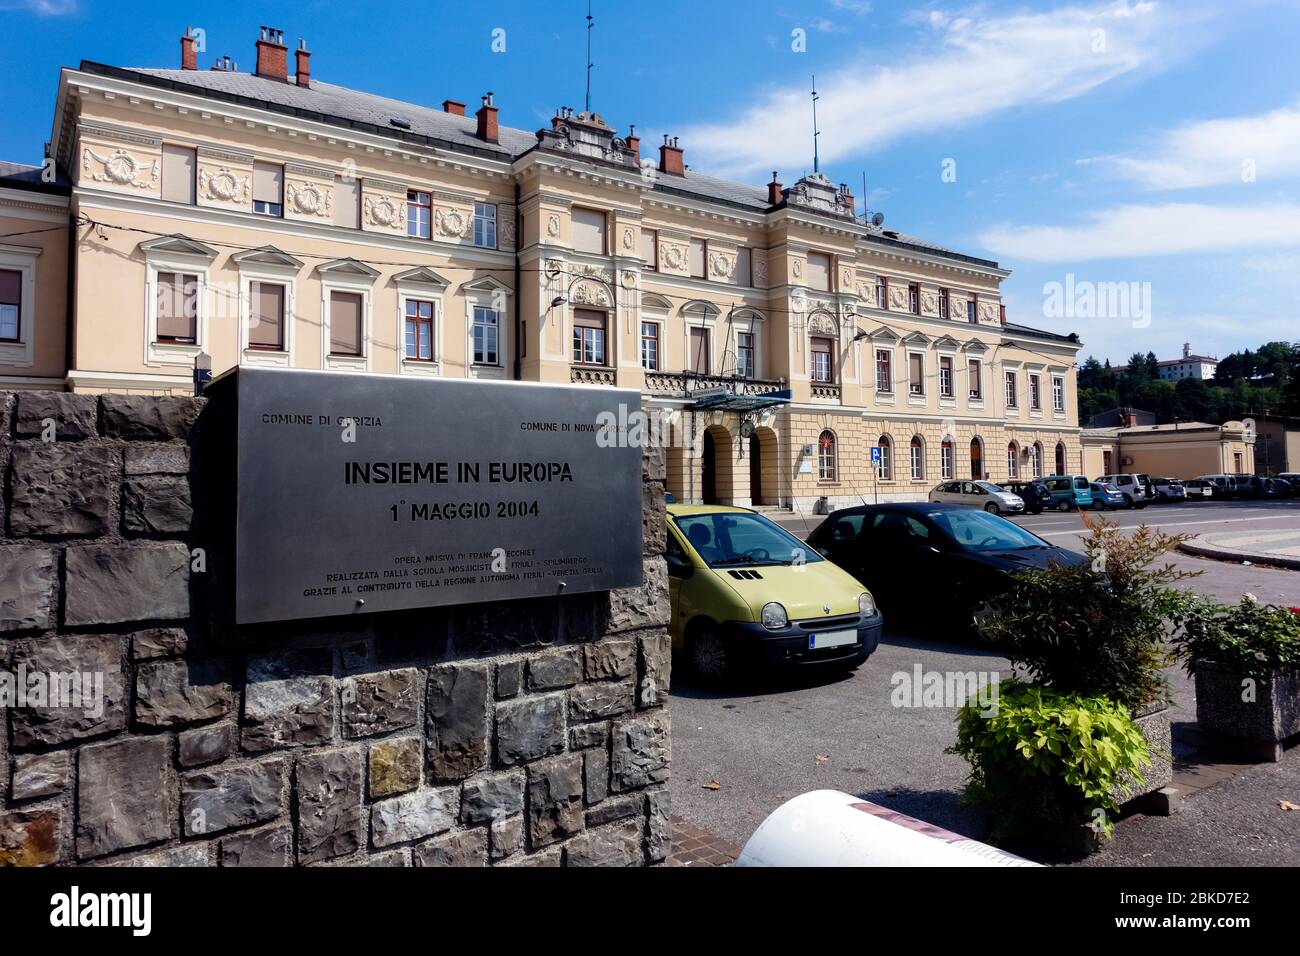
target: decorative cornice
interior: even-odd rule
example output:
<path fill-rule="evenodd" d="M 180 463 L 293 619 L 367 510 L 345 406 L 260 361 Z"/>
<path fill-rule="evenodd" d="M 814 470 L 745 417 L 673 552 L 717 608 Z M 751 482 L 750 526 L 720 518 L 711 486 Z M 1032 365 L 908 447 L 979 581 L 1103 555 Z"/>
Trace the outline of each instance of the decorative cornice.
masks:
<path fill-rule="evenodd" d="M 253 153 L 245 151 L 205 144 L 201 144 L 196 147 L 197 156 L 222 162 L 243 165 L 251 165 L 255 158 Z"/>
<path fill-rule="evenodd" d="M 89 135 L 94 137 L 111 141 L 156 148 L 160 148 L 162 144 L 162 137 L 99 121 L 80 120 L 78 124 L 78 132 L 82 135 Z"/>

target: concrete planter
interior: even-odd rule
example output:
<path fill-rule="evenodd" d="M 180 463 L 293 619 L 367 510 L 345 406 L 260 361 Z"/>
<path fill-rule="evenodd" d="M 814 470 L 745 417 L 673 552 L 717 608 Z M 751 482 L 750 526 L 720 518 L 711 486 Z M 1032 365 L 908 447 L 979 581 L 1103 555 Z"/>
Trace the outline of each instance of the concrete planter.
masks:
<path fill-rule="evenodd" d="M 1138 785 L 1129 773 L 1122 774 L 1120 782 L 1112 793 L 1112 797 L 1121 805 L 1146 796 L 1169 786 L 1173 778 L 1171 718 L 1169 710 L 1165 705 L 1134 717 L 1134 721 L 1148 743 L 1152 763 L 1142 771 L 1145 783 Z"/>
<path fill-rule="evenodd" d="M 1245 684 L 1246 676 L 1230 666 L 1211 661 L 1196 660 L 1194 666 L 1198 724 L 1203 730 L 1219 737 L 1226 746 L 1275 762 L 1281 759 L 1284 741 L 1300 733 L 1300 667 L 1276 669 L 1266 676 L 1255 678 L 1253 688 Z"/>

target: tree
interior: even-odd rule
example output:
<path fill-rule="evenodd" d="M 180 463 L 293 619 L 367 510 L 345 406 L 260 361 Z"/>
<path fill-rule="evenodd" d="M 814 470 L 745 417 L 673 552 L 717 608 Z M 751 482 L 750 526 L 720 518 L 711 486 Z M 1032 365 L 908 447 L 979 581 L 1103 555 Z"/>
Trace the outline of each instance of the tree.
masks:
<path fill-rule="evenodd" d="M 1209 385 L 1201 379 L 1188 378 L 1178 381 L 1175 387 L 1175 408 L 1177 417 L 1184 421 L 1207 421 L 1214 416 L 1215 404 Z"/>

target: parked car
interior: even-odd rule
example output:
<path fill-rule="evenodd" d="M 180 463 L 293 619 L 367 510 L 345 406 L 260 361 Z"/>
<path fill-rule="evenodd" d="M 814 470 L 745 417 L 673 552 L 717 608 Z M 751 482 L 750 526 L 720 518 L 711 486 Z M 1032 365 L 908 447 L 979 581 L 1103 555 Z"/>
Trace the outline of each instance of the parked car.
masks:
<path fill-rule="evenodd" d="M 1280 477 L 1275 477 L 1271 481 L 1283 486 L 1280 490 L 1280 497 L 1290 498 L 1295 496 L 1300 490 L 1300 477 L 1293 479 L 1288 479 Z"/>
<path fill-rule="evenodd" d="M 1039 479 L 1003 482 L 1000 486 L 1004 491 L 1018 496 L 1023 500 L 1027 513 L 1040 514 L 1046 508 L 1050 508 L 1052 504 L 1051 494 Z"/>
<path fill-rule="evenodd" d="M 675 650 L 684 651 L 695 674 L 709 681 L 738 675 L 753 665 L 857 667 L 878 647 L 883 620 L 872 593 L 847 573 L 768 519 L 748 509 L 723 506 L 673 504 L 668 506 L 667 551 L 671 613 L 669 628 Z"/>
<path fill-rule="evenodd" d="M 994 483 L 987 481 L 966 480 L 944 482 L 932 489 L 929 495 L 930 502 L 951 504 L 979 508 L 994 514 L 1011 513 L 1023 513 L 1026 507 L 1025 502 L 1020 496 L 1006 491 Z"/>
<path fill-rule="evenodd" d="M 1092 503 L 1090 482 L 1084 475 L 1053 475 L 1043 479 L 1044 486 L 1052 496 L 1052 507 L 1059 511 L 1064 512 L 1077 508 L 1081 509 L 1091 507 Z"/>
<path fill-rule="evenodd" d="M 1276 477 L 1285 480 L 1291 485 L 1293 489 L 1300 491 L 1300 473 L 1282 473 L 1274 477 Z"/>
<path fill-rule="evenodd" d="M 1197 476 L 1197 480 L 1208 481 L 1212 487 L 1215 499 L 1226 499 L 1236 497 L 1236 476 L 1221 474 Z"/>
<path fill-rule="evenodd" d="M 1093 509 L 1103 511 L 1109 508 L 1116 509 L 1127 509 L 1133 507 L 1131 500 L 1113 485 L 1102 482 L 1091 482 L 1090 486 L 1093 502 Z"/>
<path fill-rule="evenodd" d="M 1187 491 L 1179 479 L 1167 477 L 1152 478 L 1155 502 L 1164 502 L 1185 501 L 1187 497 Z"/>
<path fill-rule="evenodd" d="M 1138 508 L 1144 508 L 1150 501 L 1145 484 L 1141 479 L 1146 476 L 1129 473 L 1125 474 L 1103 475 L 1096 480 L 1101 483 L 1112 485 L 1129 499 L 1131 506 Z"/>
<path fill-rule="evenodd" d="M 1267 496 L 1262 480 L 1258 475 L 1236 475 L 1235 480 L 1234 496 L 1239 498 L 1248 499 L 1255 499 Z"/>
<path fill-rule="evenodd" d="M 965 633 L 1009 585 L 1011 574 L 1026 568 L 1044 568 L 1053 563 L 1081 565 L 1087 558 L 1052 544 L 1000 516 L 950 504 L 914 502 L 859 506 L 833 512 L 808 537 L 809 544 L 869 587 L 872 593 L 882 597 L 887 614 Z"/>
<path fill-rule="evenodd" d="M 1290 484 L 1284 480 L 1273 478 L 1261 478 L 1260 483 L 1260 491 L 1258 497 L 1269 499 L 1289 498 L 1292 493 Z"/>
<path fill-rule="evenodd" d="M 1216 496 L 1213 484 L 1205 479 L 1197 478 L 1183 482 L 1184 487 L 1188 500 L 1209 500 Z"/>
<path fill-rule="evenodd" d="M 676 503 L 676 499 L 674 494 L 669 491 L 665 491 L 665 500 L 666 504 L 672 504 Z"/>

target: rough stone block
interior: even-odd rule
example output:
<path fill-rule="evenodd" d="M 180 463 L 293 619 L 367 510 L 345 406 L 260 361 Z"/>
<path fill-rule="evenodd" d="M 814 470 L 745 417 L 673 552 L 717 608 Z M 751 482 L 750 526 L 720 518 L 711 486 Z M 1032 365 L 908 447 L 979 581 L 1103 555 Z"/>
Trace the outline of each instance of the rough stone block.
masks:
<path fill-rule="evenodd" d="M 535 848 L 549 845 L 581 831 L 584 825 L 583 808 L 582 755 L 566 755 L 532 764 L 528 770 L 528 810 L 530 843 Z"/>
<path fill-rule="evenodd" d="M 328 652 L 298 652 L 290 651 L 249 658 L 247 666 L 244 700 L 243 747 L 248 752 L 261 752 L 275 748 L 299 745 L 318 745 L 329 741 L 333 736 L 334 712 L 331 671 L 332 661 Z"/>
<path fill-rule="evenodd" d="M 480 828 L 456 833 L 419 844 L 414 849 L 414 862 L 417 867 L 479 867 L 486 866 L 488 835 L 485 829 Z"/>
<path fill-rule="evenodd" d="M 642 447 L 642 469 L 643 481 L 650 482 L 662 482 L 666 480 L 666 471 L 667 453 L 663 442 L 657 441 L 646 441 Z M 654 416 L 658 413 L 654 409 L 646 411 L 648 415 Z"/>
<path fill-rule="evenodd" d="M 567 866 L 577 867 L 600 866 L 607 867 L 621 867 L 638 866 L 643 863 L 641 844 L 642 827 L 639 820 L 609 829 L 588 831 L 574 838 L 565 846 Z"/>
<path fill-rule="evenodd" d="M 668 789 L 659 789 L 647 794 L 648 824 L 647 828 L 646 851 L 649 862 L 654 863 L 664 862 L 671 852 L 672 838 L 671 809 L 670 796 Z"/>
<path fill-rule="evenodd" d="M 187 475 L 190 469 L 190 449 L 188 445 L 179 443 L 166 443 L 164 444 L 133 444 L 125 446 L 124 455 L 124 472 L 127 477 L 164 474 L 173 475 Z"/>
<path fill-rule="evenodd" d="M 128 531 L 143 533 L 182 533 L 190 530 L 193 519 L 193 509 L 188 478 L 172 476 L 145 476 L 129 478 L 123 483 L 123 505 L 124 525 Z"/>
<path fill-rule="evenodd" d="M 569 691 L 570 714 L 573 720 L 589 720 L 611 717 L 626 713 L 634 709 L 635 695 L 634 681 L 630 679 L 617 682 L 595 682 L 581 685 Z"/>
<path fill-rule="evenodd" d="M 601 609 L 600 622 L 605 632 L 610 634 L 638 628 L 663 627 L 669 623 L 670 609 L 666 563 L 662 557 L 652 557 L 645 560 L 642 586 L 611 590 L 606 603 Z"/>
<path fill-rule="evenodd" d="M 66 790 L 71 779 L 72 763 L 70 751 L 57 751 L 45 754 L 28 754 L 15 756 L 11 788 L 11 798 L 16 801 L 55 795 Z"/>
<path fill-rule="evenodd" d="M 408 848 L 400 848 L 393 850 L 371 854 L 365 858 L 364 865 L 368 867 L 395 867 L 400 868 L 413 866 Z"/>
<path fill-rule="evenodd" d="M 468 824 L 487 822 L 521 813 L 524 806 L 524 794 L 525 778 L 522 770 L 507 773 L 477 776 L 465 782 L 462 789 L 461 810 L 461 821 Z"/>
<path fill-rule="evenodd" d="M 111 513 L 116 461 L 111 449 L 103 446 L 85 446 L 39 442 L 15 446 L 12 461 L 12 503 L 9 522 L 15 535 L 96 535 L 106 533 L 112 529 Z"/>
<path fill-rule="evenodd" d="M 502 765 L 510 766 L 561 752 L 564 748 L 565 735 L 564 697 L 560 694 L 523 698 L 496 705 L 497 759 Z"/>
<path fill-rule="evenodd" d="M 539 867 L 563 867 L 563 849 L 559 847 L 552 847 L 541 851 L 520 856 L 506 862 L 502 865 L 534 868 Z"/>
<path fill-rule="evenodd" d="M 141 620 L 168 620 L 186 618 L 189 614 L 189 550 L 182 543 L 127 544 L 99 544 L 69 547 L 65 553 L 66 585 L 64 620 L 70 626 L 101 624 Z"/>
<path fill-rule="evenodd" d="M 516 696 L 521 692 L 522 686 L 524 662 L 522 658 L 500 662 L 496 667 L 495 696 L 499 699 L 504 699 Z"/>
<path fill-rule="evenodd" d="M 485 664 L 447 664 L 434 666 L 429 672 L 427 710 L 429 749 L 429 763 L 432 774 L 439 779 L 461 779 L 486 766 L 488 758 L 488 672 Z"/>
<path fill-rule="evenodd" d="M 619 679 L 633 676 L 636 670 L 637 658 L 637 643 L 629 638 L 603 641 L 584 645 L 586 679 L 593 680 Z"/>
<path fill-rule="evenodd" d="M 132 636 L 132 654 L 134 659 L 138 661 L 182 656 L 187 651 L 188 639 L 186 631 L 180 628 L 150 628 L 135 632 Z"/>
<path fill-rule="evenodd" d="M 281 757 L 260 763 L 195 773 L 182 778 L 181 787 L 182 826 L 186 836 L 204 836 L 263 823 L 279 816 L 282 811 L 285 763 Z"/>
<path fill-rule="evenodd" d="M 617 821 L 635 817 L 640 820 L 644 813 L 645 801 L 641 794 L 636 793 L 609 799 L 587 811 L 586 822 L 588 829 L 596 828 Z"/>
<path fill-rule="evenodd" d="M 369 793 L 372 800 L 417 789 L 421 781 L 421 768 L 424 742 L 418 736 L 379 741 L 372 745 L 369 752 Z"/>
<path fill-rule="evenodd" d="M 198 844 L 196 845 L 182 846 L 134 855 L 124 859 L 115 859 L 105 864 L 114 867 L 183 868 L 206 867 L 210 865 L 208 844 Z"/>
<path fill-rule="evenodd" d="M 570 728 L 570 749 L 579 750 L 594 747 L 606 748 L 609 740 L 610 725 L 608 721 L 602 721 L 594 723 L 583 724 Z"/>
<path fill-rule="evenodd" d="M 233 752 L 235 743 L 235 731 L 232 724 L 223 723 L 211 726 L 197 728 L 181 732 L 178 736 L 178 762 L 182 768 L 196 767 L 214 763 L 227 757 Z"/>
<path fill-rule="evenodd" d="M 19 394 L 15 416 L 15 431 L 19 438 L 43 437 L 46 432 L 46 420 L 53 420 L 55 438 L 63 440 L 78 440 L 95 436 L 97 432 L 98 404 L 96 396 L 49 391 L 27 391 Z"/>
<path fill-rule="evenodd" d="M 58 809 L 0 813 L 0 867 L 26 867 L 51 865 L 61 862 L 61 846 L 60 841 L 61 815 Z"/>
<path fill-rule="evenodd" d="M 0 548 L 0 633 L 19 630 L 49 628 L 53 622 L 54 590 L 57 574 L 55 554 L 52 549 L 3 544 Z"/>
<path fill-rule="evenodd" d="M 76 842 L 78 858 L 86 859 L 171 838 L 177 811 L 174 776 L 170 763 L 169 741 L 163 736 L 125 738 L 108 742 L 83 746 L 80 750 L 77 793 L 78 821 Z"/>
<path fill-rule="evenodd" d="M 220 863 L 222 867 L 285 867 L 291 865 L 292 845 L 292 834 L 288 827 L 281 826 L 255 832 L 226 837 L 220 841 Z"/>
<path fill-rule="evenodd" d="M 662 555 L 666 549 L 666 497 L 663 482 L 645 482 L 642 487 L 642 528 L 644 554 L 649 555 Z"/>
<path fill-rule="evenodd" d="M 615 722 L 612 729 L 611 777 L 613 790 L 619 792 L 631 790 L 667 781 L 670 758 L 670 727 L 668 715 L 662 711 L 650 715 Z"/>
<path fill-rule="evenodd" d="M 457 788 L 450 787 L 417 792 L 372 804 L 371 810 L 371 843 L 376 848 L 423 839 L 448 830 L 455 824 L 457 812 Z"/>
<path fill-rule="evenodd" d="M 362 772 L 360 751 L 311 752 L 298 759 L 295 777 L 297 800 L 298 857 L 299 863 L 311 863 L 351 854 L 361 846 L 361 802 Z"/>
<path fill-rule="evenodd" d="M 131 440 L 158 441 L 187 437 L 202 405 L 202 400 L 188 397 L 160 397 L 117 394 L 110 393 L 101 396 L 104 432 L 106 436 Z"/>
<path fill-rule="evenodd" d="M 609 762 L 607 753 L 602 749 L 594 749 L 583 753 L 584 765 L 585 800 L 588 805 L 597 803 L 605 799 L 609 791 Z"/>
<path fill-rule="evenodd" d="M 175 659 L 141 664 L 137 669 L 135 720 L 140 724 L 152 727 L 168 727 L 220 718 L 230 713 L 232 689 L 228 664 L 225 660 L 201 661 Z"/>
<path fill-rule="evenodd" d="M 638 706 L 643 708 L 660 705 L 666 703 L 671 680 L 672 649 L 670 636 L 666 631 L 652 635 L 644 636 L 639 639 L 640 651 L 640 676 L 637 689 Z"/>
<path fill-rule="evenodd" d="M 512 817 L 495 819 L 489 826 L 490 848 L 490 855 L 493 860 L 500 860 L 510 856 L 523 848 L 523 839 L 524 829 L 522 815 Z"/>
<path fill-rule="evenodd" d="M 415 726 L 418 715 L 418 672 L 414 667 L 346 678 L 342 683 L 342 718 L 344 736 L 355 738 L 390 732 Z"/>
<path fill-rule="evenodd" d="M 25 675 L 30 706 L 13 708 L 10 715 L 15 749 L 54 745 L 118 730 L 125 726 L 125 698 L 121 639 L 113 635 L 62 635 L 56 637 L 32 639 L 19 646 L 14 657 L 15 673 Z M 45 688 L 44 699 L 33 696 L 40 686 Z M 57 699 L 62 706 L 52 706 Z"/>
<path fill-rule="evenodd" d="M 582 679 L 582 666 L 581 649 L 577 647 L 567 647 L 535 655 L 528 660 L 528 682 L 531 690 L 541 690 L 572 686 Z"/>

